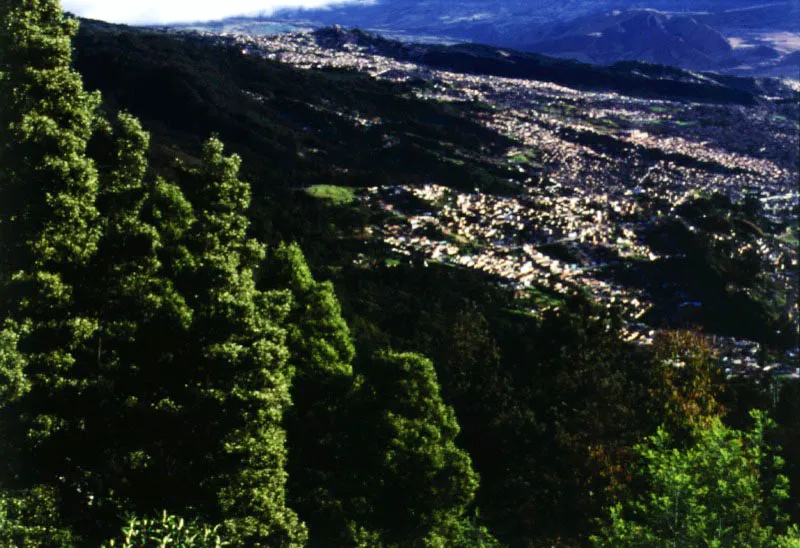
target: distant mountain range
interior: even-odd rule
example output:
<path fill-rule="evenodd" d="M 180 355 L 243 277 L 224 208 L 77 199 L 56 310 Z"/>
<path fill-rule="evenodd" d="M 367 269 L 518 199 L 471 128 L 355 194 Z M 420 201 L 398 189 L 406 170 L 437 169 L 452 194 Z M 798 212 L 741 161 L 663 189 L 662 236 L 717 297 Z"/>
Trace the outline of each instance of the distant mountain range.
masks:
<path fill-rule="evenodd" d="M 214 32 L 238 32 L 252 34 L 267 34 L 300 28 L 317 28 L 336 24 L 373 31 L 394 38 L 418 42 L 473 42 L 517 49 L 602 64 L 610 64 L 621 61 L 640 61 L 671 65 L 694 70 L 711 70 L 731 74 L 800 77 L 798 59 L 800 48 L 800 0 L 767 1 L 763 0 L 644 0 L 542 0 L 534 3 L 524 0 L 365 0 L 333 5 L 323 9 L 284 9 L 268 17 L 236 18 L 189 26 Z"/>
<path fill-rule="evenodd" d="M 652 10 L 630 10 L 622 12 L 618 11 L 603 15 L 585 17 L 555 28 L 545 39 L 526 45 L 524 49 L 562 56 L 579 58 L 588 61 L 604 64 L 625 60 L 634 60 L 704 69 L 712 68 L 731 55 L 733 49 L 729 43 L 719 32 L 687 15 L 672 15 Z"/>
<path fill-rule="evenodd" d="M 766 39 L 771 36 L 775 40 L 792 35 L 791 31 L 781 31 L 754 27 L 750 29 L 727 27 L 730 39 L 712 25 L 740 20 L 728 11 L 720 14 L 702 13 L 671 13 L 648 9 L 635 9 L 584 16 L 563 24 L 555 25 L 537 41 L 518 45 L 520 49 L 603 64 L 631 60 L 670 65 L 697 70 L 711 70 L 744 74 L 796 75 L 798 70 L 790 55 L 794 52 Z M 791 10 L 789 3 L 745 10 L 750 16 L 741 21 L 769 21 L 765 16 L 775 9 Z"/>

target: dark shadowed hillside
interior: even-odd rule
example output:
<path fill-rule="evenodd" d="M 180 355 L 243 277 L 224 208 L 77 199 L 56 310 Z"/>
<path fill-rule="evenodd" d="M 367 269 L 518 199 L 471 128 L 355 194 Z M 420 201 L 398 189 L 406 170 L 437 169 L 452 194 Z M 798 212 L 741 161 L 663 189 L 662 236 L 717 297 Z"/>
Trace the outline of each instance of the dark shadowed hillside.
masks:
<path fill-rule="evenodd" d="M 101 90 L 110 107 L 127 109 L 142 117 L 159 138 L 157 153 L 165 162 L 178 150 L 187 151 L 212 132 L 219 132 L 232 147 L 244 156 L 252 172 L 270 174 L 269 186 L 294 187 L 312 185 L 321 182 L 355 185 L 376 184 L 394 176 L 412 177 L 417 174 L 447 178 L 456 186 L 496 185 L 505 173 L 487 158 L 508 145 L 507 141 L 468 119 L 469 105 L 444 105 L 417 100 L 410 95 L 410 85 L 380 82 L 346 70 L 304 71 L 247 56 L 235 47 L 219 47 L 210 39 L 192 35 L 178 36 L 87 22 L 78 37 L 76 63 L 90 88 Z M 388 152 L 386 138 L 396 132 L 412 162 L 406 160 L 395 150 Z M 449 155 L 463 159 L 465 166 L 441 160 Z M 355 114 L 366 122 L 355 127 L 348 119 Z M 381 119 L 387 125 L 372 129 L 370 119 Z"/>
<path fill-rule="evenodd" d="M 747 88 L 754 88 L 752 79 L 728 79 L 724 82 L 713 75 L 698 75 L 683 70 L 657 67 L 646 64 L 625 64 L 609 67 L 603 67 L 512 50 L 501 50 L 495 47 L 469 44 L 447 45 L 407 45 L 397 41 L 384 39 L 357 29 L 347 30 L 336 26 L 315 31 L 315 36 L 322 47 L 340 47 L 349 44 L 368 48 L 375 53 L 400 60 L 410 61 L 439 69 L 479 75 L 489 75 L 545 81 L 586 90 L 613 91 L 628 95 L 647 97 L 665 97 L 687 100 L 722 103 L 754 104 L 757 99 Z"/>

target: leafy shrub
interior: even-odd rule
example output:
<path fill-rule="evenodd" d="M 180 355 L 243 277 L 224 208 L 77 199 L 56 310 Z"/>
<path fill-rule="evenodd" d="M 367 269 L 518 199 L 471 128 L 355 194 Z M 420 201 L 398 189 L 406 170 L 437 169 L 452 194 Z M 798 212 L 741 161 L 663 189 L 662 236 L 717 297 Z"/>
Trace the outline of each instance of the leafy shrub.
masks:
<path fill-rule="evenodd" d="M 141 518 L 134 516 L 129 517 L 127 523 L 123 528 L 121 538 L 109 540 L 102 548 L 130 548 L 158 546 L 160 548 L 172 547 L 177 548 L 217 548 L 231 544 L 223 539 L 219 533 L 220 525 L 211 526 L 193 521 L 186 521 L 184 518 L 168 514 L 165 509 L 160 518 Z"/>

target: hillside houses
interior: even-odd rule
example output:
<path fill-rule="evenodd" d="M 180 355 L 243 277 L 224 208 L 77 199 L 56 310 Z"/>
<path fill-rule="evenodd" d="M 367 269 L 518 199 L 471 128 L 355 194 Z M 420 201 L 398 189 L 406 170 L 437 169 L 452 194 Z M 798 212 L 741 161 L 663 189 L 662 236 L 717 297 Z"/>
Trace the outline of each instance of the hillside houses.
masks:
<path fill-rule="evenodd" d="M 448 72 L 380 56 L 368 46 L 348 42 L 335 47 L 321 47 L 312 33 L 295 33 L 269 37 L 231 36 L 221 39 L 253 54 L 304 69 L 330 67 L 356 70 L 384 80 L 403 82 L 416 97 L 426 100 L 481 105 L 476 118 L 484 126 L 511 139 L 514 144 L 499 161 L 516 175 L 508 181 L 516 190 L 502 196 L 476 190 L 470 193 L 446 187 L 443 181 L 409 181 L 391 188 L 369 188 L 360 195 L 366 204 L 391 212 L 401 220 L 370 230 L 396 253 L 483 271 L 524 293 L 534 289 L 561 296 L 580 290 L 606 306 L 620 308 L 626 319 L 626 338 L 646 344 L 652 341 L 653 327 L 641 322 L 654 302 L 643 290 L 620 285 L 604 276 L 606 268 L 616 261 L 653 262 L 662 257 L 644 243 L 643 232 L 661 217 L 672 215 L 683 203 L 719 192 L 737 202 L 750 195 L 759 199 L 766 214 L 776 225 L 791 226 L 800 200 L 796 173 L 800 140 L 797 123 L 779 101 L 752 106 L 714 105 L 628 97 L 616 93 L 579 91 L 547 82 Z M 754 252 L 768 268 L 773 281 L 797 297 L 797 250 L 791 239 L 766 234 L 736 251 L 740 254 Z M 754 366 L 751 342 L 719 339 L 733 370 L 745 371 Z M 352 112 L 338 113 L 356 127 L 369 128 L 381 122 Z M 426 211 L 408 212 L 400 205 L 405 194 L 427 204 Z M 798 321 L 797 298 L 787 304 L 788 313 Z M 713 234 L 722 244 L 728 236 Z"/>

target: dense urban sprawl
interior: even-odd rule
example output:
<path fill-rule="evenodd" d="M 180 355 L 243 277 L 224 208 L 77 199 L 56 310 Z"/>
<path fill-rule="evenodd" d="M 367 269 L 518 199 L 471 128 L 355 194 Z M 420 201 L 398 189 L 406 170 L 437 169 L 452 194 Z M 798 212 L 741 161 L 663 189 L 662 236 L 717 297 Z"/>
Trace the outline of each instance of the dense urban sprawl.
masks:
<path fill-rule="evenodd" d="M 757 197 L 769 218 L 789 227 L 786 234 L 765 234 L 738 252 L 756 251 L 774 279 L 786 290 L 790 317 L 798 321 L 797 203 L 798 122 L 782 110 L 780 98 L 768 98 L 758 106 L 714 105 L 629 97 L 615 93 L 579 91 L 547 82 L 441 71 L 377 54 L 371 46 L 348 40 L 343 30 L 344 41 L 322 45 L 313 31 L 264 37 L 238 35 L 218 37 L 224 44 L 240 47 L 243 55 L 255 55 L 304 69 L 332 67 L 354 69 L 380 79 L 402 82 L 423 80 L 427 85 L 414 87 L 416 97 L 432 101 L 472 102 L 489 108 L 480 109 L 479 122 L 516 142 L 503 160 L 517 176 L 507 181 L 516 191 L 507 195 L 454 190 L 445 181 L 416 180 L 388 188 L 368 187 L 360 196 L 368 205 L 392 213 L 398 222 L 372 227 L 370 232 L 400 254 L 488 272 L 521 293 L 559 296 L 580 289 L 608 307 L 619 307 L 626 320 L 626 338 L 646 344 L 652 341 L 655 328 L 639 321 L 654 304 L 647 292 L 610 281 L 601 275 L 608 261 L 626 259 L 653 261 L 660 257 L 642 241 L 641 231 L 653 222 L 647 216 L 667 216 L 685 201 L 719 192 L 738 202 L 746 196 Z M 744 374 L 757 367 L 759 344 L 752 341 L 718 337 L 717 342 L 732 373 Z M 380 125 L 381 120 L 350 112 L 338 114 L 365 128 Z M 554 244 L 569 247 L 571 259 L 557 258 L 546 249 Z M 423 211 L 404 211 L 400 205 L 410 197 L 426 205 Z M 767 364 L 766 369 L 792 374 L 782 362 Z M 558 298 L 540 301 L 538 307 L 558 307 Z M 787 353 L 787 364 L 797 359 L 796 347 Z M 264 100 L 250 92 L 249 100 Z"/>

